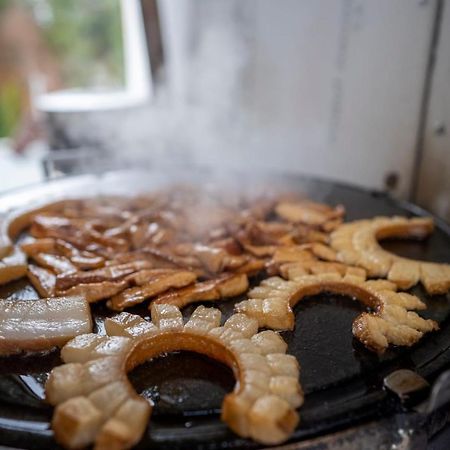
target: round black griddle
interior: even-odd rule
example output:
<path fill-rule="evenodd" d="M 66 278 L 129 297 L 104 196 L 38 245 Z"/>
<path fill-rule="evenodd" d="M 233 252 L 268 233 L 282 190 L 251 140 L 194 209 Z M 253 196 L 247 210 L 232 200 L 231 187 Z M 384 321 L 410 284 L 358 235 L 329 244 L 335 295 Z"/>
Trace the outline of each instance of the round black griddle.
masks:
<path fill-rule="evenodd" d="M 288 344 L 288 353 L 295 355 L 301 364 L 301 382 L 305 392 L 305 403 L 301 410 L 301 423 L 289 441 L 292 449 L 319 445 L 323 449 L 343 439 L 343 430 L 356 429 L 366 439 L 374 439 L 373 424 L 388 419 L 385 430 L 402 417 L 412 427 L 409 417 L 418 417 L 417 407 L 430 393 L 424 392 L 406 404 L 383 387 L 384 377 L 399 369 L 411 369 L 432 384 L 450 365 L 450 295 L 429 297 L 419 285 L 410 291 L 426 301 L 428 309 L 420 315 L 440 322 L 440 331 L 428 334 L 413 348 L 391 348 L 381 357 L 369 351 L 352 337 L 351 323 L 363 306 L 349 298 L 332 295 L 313 296 L 299 303 L 295 309 L 296 326 L 294 331 L 281 333 Z M 157 402 L 150 424 L 139 448 L 205 449 L 262 448 L 258 444 L 234 435 L 220 419 L 220 409 L 223 396 L 234 388 L 234 378 L 228 368 L 203 356 L 186 352 L 166 355 L 146 363 L 130 373 L 130 379 L 139 393 Z M 49 426 L 52 409 L 43 402 L 43 385 L 50 369 L 61 362 L 57 350 L 45 355 L 0 358 L 0 444 L 11 447 L 37 449 L 57 448 Z M 306 194 L 313 199 L 331 204 L 341 203 L 347 208 L 346 221 L 380 215 L 426 215 L 423 210 L 415 206 L 394 200 L 386 195 L 326 181 L 290 176 L 265 176 L 255 181 L 241 175 L 217 178 L 201 173 L 177 176 L 176 180 L 203 184 L 225 182 L 231 184 L 244 180 L 241 189 L 253 189 L 256 183 L 268 190 L 287 190 Z M 63 197 L 77 197 L 113 194 L 132 194 L 153 189 L 172 181 L 163 173 L 133 172 L 120 172 L 101 175 L 75 177 L 47 183 L 7 194 L 0 198 L 0 215 L 13 207 L 29 206 Z M 450 262 L 450 227 L 436 218 L 436 231 L 424 242 L 400 241 L 385 241 L 383 247 L 400 255 L 437 262 Z M 37 299 L 37 293 L 24 279 L 0 288 L 0 298 Z M 104 318 L 112 314 L 101 303 L 91 307 L 100 332 Z M 211 304 L 222 311 L 224 319 L 231 315 L 234 303 L 240 299 Z M 433 408 L 428 408 L 413 425 L 428 427 L 424 433 L 430 435 L 436 431 L 436 426 L 430 427 L 425 420 Z M 148 310 L 142 306 L 129 311 L 148 316 Z M 186 316 L 190 315 L 197 305 L 191 305 L 183 311 Z"/>

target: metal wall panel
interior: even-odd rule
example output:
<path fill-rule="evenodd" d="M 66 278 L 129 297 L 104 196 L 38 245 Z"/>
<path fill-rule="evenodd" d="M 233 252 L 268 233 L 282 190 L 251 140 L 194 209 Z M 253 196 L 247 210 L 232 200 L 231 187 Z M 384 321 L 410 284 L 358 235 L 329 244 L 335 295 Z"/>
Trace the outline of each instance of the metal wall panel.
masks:
<path fill-rule="evenodd" d="M 435 65 L 431 87 L 424 138 L 424 146 L 420 168 L 419 182 L 416 200 L 425 207 L 430 209 L 450 222 L 450 0 L 445 0 L 441 20 L 440 34 L 435 57 Z"/>
<path fill-rule="evenodd" d="M 173 91 L 187 104 L 194 106 L 197 113 L 189 115 L 189 132 L 185 142 L 190 141 L 192 154 L 204 162 L 237 165 L 249 165 L 256 169 L 260 166 L 330 177 L 373 188 L 384 188 L 388 174 L 398 174 L 397 195 L 406 196 L 410 190 L 422 97 L 436 5 L 435 0 L 250 0 L 246 1 L 188 0 L 181 13 L 172 0 L 162 0 L 160 4 L 166 25 L 172 23 L 168 45 L 169 79 L 176 82 Z"/>

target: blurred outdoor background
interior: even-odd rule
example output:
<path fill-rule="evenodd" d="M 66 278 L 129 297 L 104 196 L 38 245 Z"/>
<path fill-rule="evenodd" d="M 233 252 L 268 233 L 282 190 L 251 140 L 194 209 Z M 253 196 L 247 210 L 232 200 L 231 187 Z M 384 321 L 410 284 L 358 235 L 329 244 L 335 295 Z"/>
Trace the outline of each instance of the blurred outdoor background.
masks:
<path fill-rule="evenodd" d="M 256 174 L 259 170 L 275 170 L 324 177 L 390 193 L 396 197 L 411 200 L 450 220 L 450 0 L 245 0 L 43 0 L 0 0 L 0 191 L 65 174 L 128 167 L 138 164 L 170 171 L 170 164 L 207 166 L 216 171 L 228 168 L 245 168 Z"/>
<path fill-rule="evenodd" d="M 65 88 L 79 88 L 96 86 L 101 89 L 120 88 L 124 83 L 123 49 L 122 44 L 121 14 L 119 0 L 105 0 L 101 1 L 83 0 L 72 1 L 62 0 L 0 0 L 0 131 L 1 137 L 14 136 L 21 131 L 21 122 L 33 114 L 33 101 L 39 94 Z"/>

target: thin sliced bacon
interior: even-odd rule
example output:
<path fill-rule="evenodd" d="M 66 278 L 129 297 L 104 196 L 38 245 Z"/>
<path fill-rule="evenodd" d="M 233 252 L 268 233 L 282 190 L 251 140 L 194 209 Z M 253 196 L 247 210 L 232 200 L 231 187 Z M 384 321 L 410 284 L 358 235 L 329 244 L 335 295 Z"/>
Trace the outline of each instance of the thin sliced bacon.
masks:
<path fill-rule="evenodd" d="M 345 211 L 342 205 L 333 208 L 326 205 L 313 202 L 306 200 L 300 201 L 283 201 L 277 204 L 275 210 L 278 216 L 287 221 L 295 223 L 300 223 L 313 226 L 321 226 L 325 224 L 330 220 L 334 220 L 343 216 Z"/>
<path fill-rule="evenodd" d="M 70 259 L 72 263 L 80 269 L 85 270 L 97 269 L 103 266 L 106 260 L 101 256 L 86 250 L 81 251 L 74 246 L 68 242 L 64 241 L 58 238 L 55 243 L 55 250 Z"/>
<path fill-rule="evenodd" d="M 70 219 L 58 216 L 38 215 L 34 217 L 30 230 L 31 235 L 38 238 L 46 238 L 44 237 L 58 238 L 71 243 L 79 248 L 88 249 L 90 244 L 94 243 L 103 247 L 114 249 L 117 251 L 127 251 L 130 245 L 124 239 L 108 237 L 97 231 L 85 220 L 79 219 Z"/>
<path fill-rule="evenodd" d="M 93 303 L 101 300 L 109 298 L 127 288 L 128 284 L 126 280 L 122 280 L 120 281 L 104 281 L 99 283 L 79 284 L 68 289 L 63 291 L 57 290 L 58 295 L 80 295 L 84 296 L 89 303 Z"/>
<path fill-rule="evenodd" d="M 92 321 L 89 306 L 83 297 L 67 297 L 31 300 L 0 300 L 0 354 L 4 355 L 29 351 L 39 351 L 48 350 L 56 346 L 61 346 L 74 337 L 81 334 L 92 332 Z"/>
<path fill-rule="evenodd" d="M 205 269 L 207 271 L 211 273 L 219 273 L 225 271 L 231 271 L 244 265 L 248 260 L 248 256 L 238 255 L 231 255 L 225 249 L 199 244 L 182 244 L 177 246 L 175 250 L 179 256 L 192 256 L 198 259 Z"/>
<path fill-rule="evenodd" d="M 236 270 L 233 271 L 234 273 L 239 274 L 245 274 L 250 277 L 255 275 L 259 273 L 266 268 L 266 260 L 262 259 L 260 259 L 250 258 L 248 262 L 241 266 Z"/>
<path fill-rule="evenodd" d="M 57 274 L 67 274 L 72 273 L 77 271 L 77 267 L 66 257 L 49 253 L 37 253 L 32 256 L 32 259 L 38 263 L 39 265 L 52 271 Z"/>
<path fill-rule="evenodd" d="M 0 285 L 8 283 L 11 281 L 19 279 L 25 276 L 27 271 L 26 256 L 18 248 L 14 248 L 12 252 L 0 260 Z"/>
<path fill-rule="evenodd" d="M 39 266 L 29 263 L 27 273 L 28 278 L 33 286 L 38 292 L 40 296 L 44 297 L 53 297 L 55 293 L 56 275 L 49 270 Z"/>
<path fill-rule="evenodd" d="M 147 261 L 138 261 L 116 265 L 107 266 L 99 269 L 89 271 L 72 273 L 60 275 L 57 277 L 56 286 L 58 290 L 63 290 L 68 289 L 79 284 L 100 283 L 106 281 L 117 281 L 133 273 L 144 269 L 148 269 L 152 267 L 151 263 Z"/>
<path fill-rule="evenodd" d="M 249 286 L 246 274 L 225 274 L 216 279 L 197 283 L 191 286 L 176 290 L 163 294 L 156 298 L 152 303 L 161 304 L 170 304 L 182 308 L 191 303 L 206 301 L 210 301 L 233 297 L 240 295 L 246 292 Z"/>
<path fill-rule="evenodd" d="M 37 254 L 42 253 L 54 253 L 56 250 L 56 240 L 52 238 L 46 238 L 36 239 L 30 238 L 31 240 L 22 243 L 21 247 L 22 251 L 26 253 L 30 258 Z"/>
<path fill-rule="evenodd" d="M 127 308 L 140 303 L 148 299 L 164 292 L 172 288 L 180 288 L 192 284 L 198 278 L 194 272 L 186 271 L 167 270 L 162 272 L 157 269 L 152 277 L 150 273 L 147 283 L 146 283 L 141 286 L 134 287 L 127 289 L 119 294 L 112 297 L 108 304 L 111 309 L 118 311 L 122 311 Z"/>
<path fill-rule="evenodd" d="M 81 251 L 68 242 L 60 239 L 48 238 L 41 238 L 30 242 L 26 242 L 21 245 L 22 250 L 30 257 L 33 257 L 42 253 L 51 254 L 56 254 L 65 257 L 70 260 L 71 263 L 79 269 L 86 270 L 94 269 L 103 266 L 105 261 L 104 258 L 89 251 Z"/>
<path fill-rule="evenodd" d="M 180 269 L 179 265 L 167 260 L 160 256 L 156 255 L 152 252 L 144 250 L 137 250 L 131 252 L 121 253 L 114 255 L 113 259 L 106 262 L 105 266 L 110 266 L 128 263 L 132 263 L 136 261 L 146 261 L 150 263 L 153 267 L 172 269 Z"/>

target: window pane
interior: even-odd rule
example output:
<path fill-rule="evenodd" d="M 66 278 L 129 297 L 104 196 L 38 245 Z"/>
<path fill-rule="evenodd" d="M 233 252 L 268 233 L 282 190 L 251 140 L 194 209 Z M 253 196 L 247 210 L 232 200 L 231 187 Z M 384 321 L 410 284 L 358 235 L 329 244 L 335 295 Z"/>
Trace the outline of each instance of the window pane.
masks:
<path fill-rule="evenodd" d="M 29 6 L 37 23 L 42 30 L 45 41 L 58 61 L 63 87 L 67 88 L 78 87 L 89 87 L 110 88 L 121 87 L 124 83 L 123 57 L 120 0 L 27 0 Z"/>

